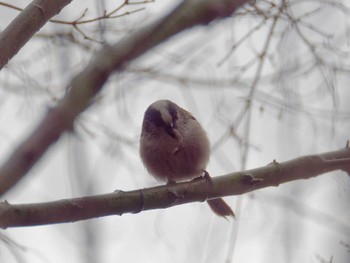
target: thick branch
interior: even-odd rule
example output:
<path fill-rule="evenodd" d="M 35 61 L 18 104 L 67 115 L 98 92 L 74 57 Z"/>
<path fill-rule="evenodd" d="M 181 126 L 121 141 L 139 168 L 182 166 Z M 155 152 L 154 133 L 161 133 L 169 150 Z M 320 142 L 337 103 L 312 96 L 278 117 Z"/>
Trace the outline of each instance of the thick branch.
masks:
<path fill-rule="evenodd" d="M 72 80 L 70 89 L 67 95 L 58 103 L 57 107 L 49 111 L 42 122 L 33 132 L 13 153 L 0 169 L 0 197 L 23 177 L 40 158 L 45 152 L 60 136 L 63 132 L 72 127 L 75 119 L 92 101 L 93 97 L 99 92 L 111 73 L 114 71 L 121 71 L 126 64 L 160 43 L 186 29 L 201 24 L 207 24 L 217 18 L 223 18 L 229 16 L 247 0 L 184 0 L 175 10 L 163 18 L 148 26 L 137 31 L 129 37 L 111 46 L 107 46 L 102 49 L 85 69 Z"/>
<path fill-rule="evenodd" d="M 0 35 L 0 70 L 7 64 L 10 59 L 17 54 L 20 49 L 30 40 L 32 36 L 44 26 L 50 18 L 59 13 L 65 6 L 69 4 L 73 0 L 34 0 L 31 4 L 26 7 L 10 24 Z"/>
<path fill-rule="evenodd" d="M 112 215 L 121 215 L 125 213 L 136 213 L 146 210 L 165 208 L 192 202 L 200 202 L 218 197 L 232 195 L 239 195 L 259 189 L 272 186 L 277 186 L 283 183 L 301 179 L 307 179 L 328 172 L 340 169 L 346 171 L 350 168 L 350 149 L 347 145 L 346 149 L 314 155 L 305 156 L 288 161 L 279 163 L 275 161 L 266 166 L 250 170 L 238 172 L 212 178 L 212 182 L 204 178 L 178 184 L 154 187 L 140 190 L 136 190 L 127 192 L 119 191 L 109 194 L 62 200 L 51 202 L 34 204 L 12 205 L 5 201 L 0 204 L 0 227 L 4 228 L 20 226 L 29 226 L 73 222 L 93 218 Z"/>

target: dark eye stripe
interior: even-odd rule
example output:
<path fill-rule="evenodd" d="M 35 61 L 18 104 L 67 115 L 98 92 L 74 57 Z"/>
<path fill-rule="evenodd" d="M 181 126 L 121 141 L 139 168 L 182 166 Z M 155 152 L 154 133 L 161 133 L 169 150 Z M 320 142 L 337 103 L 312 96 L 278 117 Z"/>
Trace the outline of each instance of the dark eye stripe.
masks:
<path fill-rule="evenodd" d="M 161 114 L 159 111 L 159 110 L 152 108 L 154 107 L 149 107 L 146 111 L 144 117 L 144 121 L 148 121 L 153 123 L 157 126 L 159 127 L 164 124 L 162 119 Z"/>
<path fill-rule="evenodd" d="M 172 116 L 173 122 L 174 122 L 178 119 L 177 114 L 177 108 L 175 104 L 169 101 L 168 102 L 168 110 L 171 116 Z"/>

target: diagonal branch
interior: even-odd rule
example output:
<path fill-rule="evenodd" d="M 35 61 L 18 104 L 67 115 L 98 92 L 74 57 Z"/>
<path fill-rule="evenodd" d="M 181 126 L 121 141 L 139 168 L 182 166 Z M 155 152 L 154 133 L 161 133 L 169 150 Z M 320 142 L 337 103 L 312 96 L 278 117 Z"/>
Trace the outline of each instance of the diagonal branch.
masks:
<path fill-rule="evenodd" d="M 65 223 L 112 215 L 121 215 L 125 213 L 138 213 L 144 210 L 161 209 L 192 202 L 202 202 L 208 199 L 231 195 L 239 195 L 263 188 L 280 185 L 280 184 L 296 180 L 307 179 L 332 171 L 339 170 L 349 171 L 350 165 L 350 146 L 347 144 L 346 148 L 331 152 L 301 157 L 284 162 L 278 163 L 274 161 L 268 165 L 259 168 L 237 172 L 213 178 L 211 182 L 204 178 L 172 185 L 159 186 L 145 189 L 125 192 L 119 191 L 109 194 L 100 195 L 69 199 L 60 200 L 52 202 L 33 204 L 23 204 L 13 205 L 8 203 L 7 201 L 0 203 L 0 227 L 3 228 L 23 226 L 31 226 L 60 223 Z"/>
<path fill-rule="evenodd" d="M 128 37 L 113 45 L 104 47 L 96 55 L 89 65 L 71 81 L 71 86 L 66 96 L 59 102 L 57 106 L 49 111 L 41 123 L 32 133 L 12 154 L 0 169 L 0 196 L 5 193 L 22 178 L 41 157 L 52 144 L 57 141 L 63 132 L 72 128 L 76 117 L 89 106 L 96 94 L 100 91 L 110 75 L 115 71 L 122 71 L 125 66 L 130 62 L 152 48 L 170 38 L 180 32 L 197 25 L 203 24 L 205 25 L 216 19 L 230 16 L 231 14 L 248 0 L 185 0 L 169 14 L 150 25 L 140 29 Z"/>
<path fill-rule="evenodd" d="M 35 0 L 23 10 L 0 35 L 0 70 L 6 65 L 31 38 L 31 37 L 45 25 L 49 19 L 60 12 L 65 6 L 69 4 L 72 0 Z"/>

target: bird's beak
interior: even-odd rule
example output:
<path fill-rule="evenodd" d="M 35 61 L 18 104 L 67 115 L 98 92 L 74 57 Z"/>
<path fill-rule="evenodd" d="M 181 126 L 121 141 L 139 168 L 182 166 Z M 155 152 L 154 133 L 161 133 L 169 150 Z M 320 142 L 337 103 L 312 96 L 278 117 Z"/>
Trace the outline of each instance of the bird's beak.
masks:
<path fill-rule="evenodd" d="M 166 130 L 169 135 L 176 139 L 177 137 L 174 126 L 173 122 L 171 122 L 167 127 L 166 125 Z"/>

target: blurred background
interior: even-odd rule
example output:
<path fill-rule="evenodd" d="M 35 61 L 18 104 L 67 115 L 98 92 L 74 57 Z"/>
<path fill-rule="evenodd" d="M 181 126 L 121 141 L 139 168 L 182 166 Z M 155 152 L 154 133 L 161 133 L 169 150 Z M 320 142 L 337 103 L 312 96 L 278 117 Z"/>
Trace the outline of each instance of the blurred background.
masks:
<path fill-rule="evenodd" d="M 94 104 L 77 119 L 74 133 L 64 135 L 47 153 L 22 181 L 4 197 L 11 203 L 33 203 L 112 192 L 117 189 L 130 190 L 154 186 L 160 184 L 146 172 L 137 153 L 143 114 L 148 105 L 159 99 L 169 99 L 193 113 L 207 131 L 212 145 L 211 160 L 207 169 L 213 176 L 266 165 L 274 159 L 283 161 L 300 156 L 341 149 L 350 137 L 350 61 L 350 3 L 346 1 L 260 0 L 239 10 L 230 18 L 185 31 L 153 49 L 129 65 L 122 73 L 114 74 L 97 97 Z M 344 172 L 335 172 L 307 180 L 297 181 L 225 199 L 235 211 L 238 220 L 225 220 L 214 215 L 205 203 L 193 203 L 168 209 L 100 218 L 77 223 L 8 229 L 0 231 L 0 262 L 43 262 L 47 263 L 70 262 L 257 262 L 327 262 L 348 263 L 350 258 L 350 179 Z M 114 43 L 171 11 L 180 1 L 90 1 L 75 0 L 67 7 L 30 40 L 0 73 L 0 162 L 4 161 L 12 151 L 39 123 L 48 109 L 64 96 L 71 79 L 88 64 L 95 53 L 105 44 Z M 0 2 L 0 30 L 4 29 L 18 14 L 16 10 L 4 6 Z M 12 5 L 23 8 L 31 1 L 13 1 Z M 65 23 L 79 21 L 76 25 Z"/>

